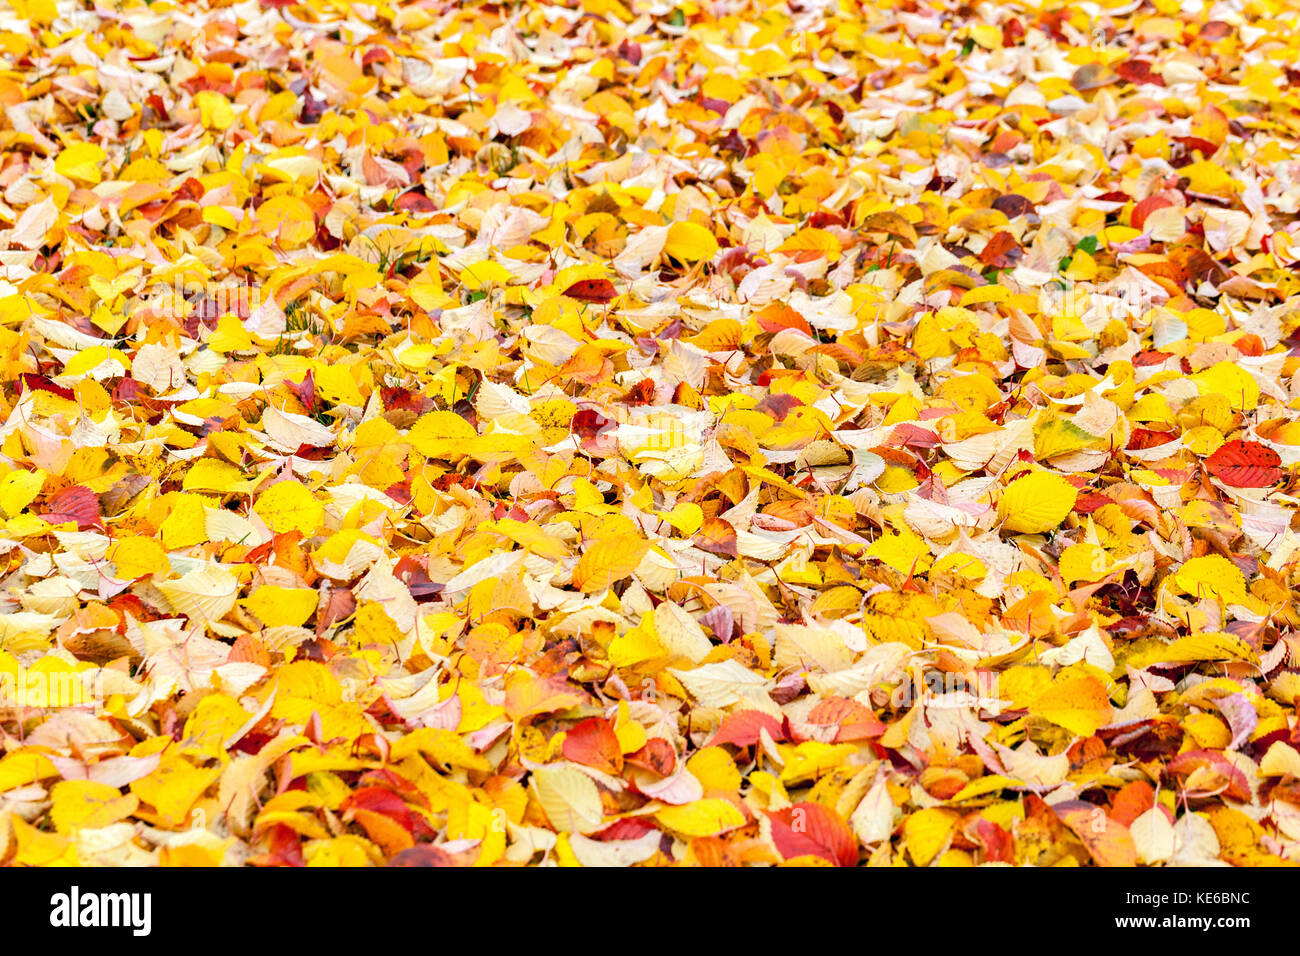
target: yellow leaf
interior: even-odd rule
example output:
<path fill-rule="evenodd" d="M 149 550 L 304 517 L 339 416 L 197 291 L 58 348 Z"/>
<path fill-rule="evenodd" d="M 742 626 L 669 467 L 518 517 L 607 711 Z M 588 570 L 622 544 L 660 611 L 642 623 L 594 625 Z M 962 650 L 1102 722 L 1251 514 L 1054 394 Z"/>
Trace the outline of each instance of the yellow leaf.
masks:
<path fill-rule="evenodd" d="M 690 537 L 698 532 L 703 523 L 704 515 L 703 511 L 699 505 L 692 502 L 679 502 L 674 507 L 671 512 L 659 514 L 661 518 L 685 537 Z"/>
<path fill-rule="evenodd" d="M 404 638 L 402 631 L 384 609 L 383 605 L 370 600 L 359 605 L 354 621 L 354 637 L 361 645 L 379 645 L 400 646 Z"/>
<path fill-rule="evenodd" d="M 105 151 L 94 143 L 83 143 L 75 144 L 62 150 L 55 161 L 55 170 L 61 175 L 95 185 L 103 179 L 98 165 L 108 157 Z"/>
<path fill-rule="evenodd" d="M 653 628 L 651 620 L 646 620 L 640 625 L 614 638 L 610 643 L 606 653 L 610 663 L 617 667 L 628 667 L 668 656 L 666 650 L 652 632 Z"/>
<path fill-rule="evenodd" d="M 0 480 L 0 508 L 7 517 L 14 517 L 23 511 L 37 496 L 40 492 L 47 474 L 39 469 L 33 470 L 13 469 Z"/>
<path fill-rule="evenodd" d="M 1205 555 L 1187 560 L 1172 577 L 1172 584 L 1180 591 L 1191 595 L 1195 598 L 1208 597 L 1227 602 L 1240 603 L 1247 599 L 1246 585 L 1244 575 L 1236 565 L 1221 555 Z"/>
<path fill-rule="evenodd" d="M 926 808 L 909 815 L 904 825 L 904 845 L 914 864 L 918 866 L 928 866 L 949 843 L 959 817 L 956 812 L 938 808 Z"/>
<path fill-rule="evenodd" d="M 208 565 L 191 571 L 174 581 L 161 582 L 156 586 L 168 599 L 175 611 L 188 617 L 192 624 L 208 624 L 218 621 L 234 607 L 239 587 L 238 579 L 221 565 Z"/>
<path fill-rule="evenodd" d="M 932 560 L 929 548 L 921 537 L 909 531 L 901 533 L 891 533 L 880 536 L 866 551 L 865 556 L 880 560 L 890 567 L 902 574 L 922 573 L 928 569 Z"/>
<path fill-rule="evenodd" d="M 116 543 L 108 553 L 108 557 L 115 564 L 117 577 L 123 579 L 133 579 L 156 573 L 164 573 L 170 570 L 170 564 L 166 551 L 153 537 L 132 537 Z"/>
<path fill-rule="evenodd" d="M 1207 632 L 1181 638 L 1170 644 L 1153 644 L 1136 650 L 1125 659 L 1126 665 L 1139 669 L 1158 663 L 1209 661 L 1243 661 L 1258 664 L 1258 655 L 1251 646 L 1228 634 Z"/>
<path fill-rule="evenodd" d="M 365 867 L 383 865 L 384 859 L 381 852 L 368 841 L 355 835 L 347 834 L 327 840 L 313 840 L 304 845 L 303 852 L 307 867 Z"/>
<path fill-rule="evenodd" d="M 632 754 L 644 747 L 648 738 L 644 727 L 630 716 L 630 709 L 627 700 L 620 700 L 614 729 L 622 754 Z"/>
<path fill-rule="evenodd" d="M 466 267 L 461 273 L 461 283 L 470 291 L 478 291 L 489 285 L 506 284 L 511 280 L 512 274 L 505 266 L 493 260 L 484 260 Z"/>
<path fill-rule="evenodd" d="M 163 547 L 169 550 L 177 550 L 207 541 L 206 518 L 204 510 L 204 501 L 201 497 L 181 492 L 172 497 L 170 512 L 159 527 L 159 533 Z"/>
<path fill-rule="evenodd" d="M 324 516 L 324 506 L 302 485 L 295 481 L 290 480 L 277 483 L 261 494 L 252 509 L 263 519 L 273 532 L 278 534 L 292 530 L 300 530 L 306 538 L 313 535 L 320 529 Z"/>
<path fill-rule="evenodd" d="M 573 585 L 586 594 L 599 591 L 628 576 L 638 567 L 651 547 L 648 541 L 631 535 L 621 535 L 596 542 L 583 554 L 573 572 Z"/>
<path fill-rule="evenodd" d="M 821 254 L 833 261 L 839 257 L 841 250 L 840 242 L 835 236 L 825 230 L 806 226 L 795 233 L 779 248 L 778 252 L 789 253 L 808 251 Z"/>
<path fill-rule="evenodd" d="M 1300 779 L 1300 753 L 1297 749 L 1278 739 L 1270 746 L 1260 763 L 1260 773 L 1265 776 L 1287 776 Z"/>
<path fill-rule="evenodd" d="M 154 772 L 132 783 L 130 789 L 140 800 L 152 806 L 159 827 L 174 829 L 188 825 L 190 809 L 203 793 L 220 776 L 221 770 L 218 766 L 200 770 L 178 755 L 164 755 L 162 763 Z"/>
<path fill-rule="evenodd" d="M 473 749 L 466 740 L 454 732 L 446 729 L 425 727 L 409 732 L 392 746 L 392 760 L 400 760 L 412 753 L 423 753 L 439 764 L 449 767 L 455 767 L 484 772 L 491 770 L 491 765 L 486 758 Z"/>
<path fill-rule="evenodd" d="M 562 541 L 548 534 L 536 524 L 507 518 L 503 518 L 489 529 L 506 537 L 532 553 L 555 560 L 566 556 L 567 551 Z"/>
<path fill-rule="evenodd" d="M 664 807 L 655 813 L 655 818 L 661 825 L 679 835 L 692 838 L 714 836 L 745 824 L 745 816 L 732 802 L 720 798 L 706 798 L 683 805 Z"/>
<path fill-rule="evenodd" d="M 0 760 L 0 792 L 36 783 L 40 780 L 58 774 L 57 769 L 46 754 L 34 749 L 21 749 L 12 751 Z"/>
<path fill-rule="evenodd" d="M 75 845 L 68 837 L 39 830 L 15 815 L 12 822 L 14 836 L 17 848 L 12 864 L 23 866 L 66 867 L 80 865 Z"/>
<path fill-rule="evenodd" d="M 721 746 L 710 746 L 697 751 L 687 762 L 687 769 L 706 789 L 734 791 L 739 789 L 743 779 L 731 755 Z"/>
<path fill-rule="evenodd" d="M 440 276 L 436 268 L 425 268 L 407 286 L 406 293 L 420 308 L 428 310 L 439 307 L 445 307 L 449 301 L 449 297 L 443 290 Z"/>
<path fill-rule="evenodd" d="M 200 111 L 200 122 L 207 128 L 217 130 L 225 130 L 233 123 L 235 116 L 229 100 L 219 93 L 205 90 L 198 92 L 193 99 Z"/>
<path fill-rule="evenodd" d="M 1080 736 L 1089 737 L 1110 721 L 1113 711 L 1105 686 L 1096 678 L 1087 674 L 1069 674 L 1060 676 L 1041 694 L 1034 700 L 1029 709 L 1031 714 L 1042 717 Z"/>
<path fill-rule="evenodd" d="M 858 751 L 855 744 L 831 744 L 813 740 L 808 740 L 797 745 L 786 759 L 786 765 L 780 776 L 780 781 L 784 784 L 791 784 L 816 778 L 838 766 Z"/>
<path fill-rule="evenodd" d="M 1053 457 L 1072 453 L 1088 448 L 1096 443 L 1096 438 L 1068 420 L 1059 418 L 1053 420 L 1036 431 L 1034 436 L 1035 456 L 1041 462 Z"/>
<path fill-rule="evenodd" d="M 1232 733 L 1224 722 L 1210 714 L 1197 712 L 1188 715 L 1182 722 L 1183 730 L 1202 748 L 1222 749 L 1227 747 L 1232 739 Z"/>
<path fill-rule="evenodd" d="M 1191 379 L 1202 396 L 1216 394 L 1226 397 L 1231 407 L 1237 411 L 1249 411 L 1254 409 L 1258 403 L 1260 387 L 1251 374 L 1232 362 L 1224 361 L 1193 375 Z"/>
<path fill-rule="evenodd" d="M 669 228 L 663 251 L 673 258 L 686 263 L 692 263 L 712 259 L 718 250 L 718 243 L 712 232 L 708 228 L 693 222 L 674 222 Z"/>
<path fill-rule="evenodd" d="M 258 208 L 255 215 L 258 226 L 267 236 L 275 236 L 283 248 L 294 249 L 306 244 L 316 233 L 316 224 L 311 207 L 304 201 L 294 196 L 282 195 L 269 199 Z"/>
<path fill-rule="evenodd" d="M 360 408 L 366 403 L 359 389 L 357 382 L 349 368 L 337 365 L 320 365 L 314 369 L 315 386 L 317 393 L 329 403 L 348 405 Z"/>
<path fill-rule="evenodd" d="M 252 715 L 227 693 L 211 693 L 203 698 L 185 723 L 181 751 L 188 756 L 201 761 L 209 759 L 222 759 L 226 754 L 226 741 L 247 724 Z"/>
<path fill-rule="evenodd" d="M 998 514 L 1003 529 L 1011 532 L 1040 533 L 1055 529 L 1071 511 L 1077 498 L 1077 491 L 1065 478 L 1050 472 L 1036 471 L 1012 481 L 1006 488 L 999 503 Z"/>
<path fill-rule="evenodd" d="M 429 458 L 442 458 L 463 453 L 464 441 L 479 437 L 474 427 L 458 414 L 446 411 L 433 411 L 422 416 L 411 429 L 406 439 L 419 453 Z"/>
<path fill-rule="evenodd" d="M 1206 159 L 1183 167 L 1179 174 L 1189 180 L 1188 191 L 1226 198 L 1231 198 L 1243 185 L 1219 164 Z"/>
<path fill-rule="evenodd" d="M 319 596 L 315 590 L 308 588 L 293 588 L 265 585 L 256 589 L 243 603 L 267 627 L 288 626 L 301 626 L 309 620 L 317 608 Z"/>
<path fill-rule="evenodd" d="M 985 49 L 990 50 L 1000 49 L 1002 45 L 1002 35 L 996 27 L 990 24 L 977 24 L 970 27 L 970 36 L 979 45 Z"/>
<path fill-rule="evenodd" d="M 604 814 L 599 792 L 594 781 L 586 774 L 571 766 L 541 766 L 533 771 L 530 782 L 533 793 L 554 828 L 559 831 L 575 833 L 589 833 L 602 826 Z"/>
<path fill-rule="evenodd" d="M 243 475 L 238 468 L 227 462 L 213 458 L 201 458 L 186 473 L 182 486 L 183 491 L 212 491 L 226 493 L 233 492 L 244 483 Z"/>
<path fill-rule="evenodd" d="M 1228 137 L 1230 130 L 1228 119 L 1218 107 L 1212 105 L 1208 105 L 1197 111 L 1192 117 L 1190 124 L 1190 131 L 1192 136 L 1206 140 L 1220 147 Z"/>
<path fill-rule="evenodd" d="M 1059 561 L 1059 569 L 1062 580 L 1068 585 L 1080 581 L 1097 582 L 1109 574 L 1114 562 L 1104 550 L 1097 545 L 1081 542 L 1070 546 L 1062 552 Z"/>
<path fill-rule="evenodd" d="M 500 858 L 506 848 L 506 834 L 501 822 L 499 813 L 481 803 L 472 800 L 454 801 L 448 809 L 447 826 L 448 839 L 476 839 L 481 841 L 475 866 L 490 866 Z"/>

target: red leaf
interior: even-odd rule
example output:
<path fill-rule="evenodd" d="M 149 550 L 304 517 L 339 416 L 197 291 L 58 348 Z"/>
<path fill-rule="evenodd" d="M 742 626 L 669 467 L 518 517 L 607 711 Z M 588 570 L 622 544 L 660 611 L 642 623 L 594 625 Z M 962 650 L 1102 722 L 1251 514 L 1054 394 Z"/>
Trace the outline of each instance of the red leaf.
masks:
<path fill-rule="evenodd" d="M 345 815 L 348 810 L 365 810 L 383 815 L 404 828 L 409 833 L 414 831 L 414 822 L 410 809 L 403 800 L 391 791 L 383 787 L 373 786 L 356 791 L 344 800 L 340 808 Z"/>
<path fill-rule="evenodd" d="M 1118 791 L 1112 801 L 1111 817 L 1129 827 L 1136 819 L 1155 805 L 1155 793 L 1150 784 L 1145 781 L 1133 781 Z"/>
<path fill-rule="evenodd" d="M 607 279 L 585 279 L 574 283 L 564 290 L 562 294 L 571 298 L 590 303 L 605 304 L 616 298 L 618 293 L 612 282 Z"/>
<path fill-rule="evenodd" d="M 885 733 L 886 727 L 866 706 L 850 698 L 838 697 L 830 697 L 817 704 L 808 715 L 807 723 L 822 725 L 839 725 L 834 742 L 846 742 L 863 740 L 878 737 Z"/>
<path fill-rule="evenodd" d="M 1174 432 L 1160 431 L 1141 428 L 1134 428 L 1126 447 L 1130 450 L 1143 450 L 1169 443 L 1177 439 L 1178 435 Z"/>
<path fill-rule="evenodd" d="M 125 376 L 117 382 L 112 391 L 112 400 L 116 403 L 132 406 L 133 411 L 145 411 L 151 422 L 176 403 L 172 401 L 155 397 L 153 391 L 129 376 Z"/>
<path fill-rule="evenodd" d="M 45 376 L 32 373 L 21 373 L 19 377 L 20 385 L 19 394 L 25 389 L 39 390 L 49 392 L 67 400 L 74 400 L 75 396 L 72 390 L 55 384 L 52 380 Z"/>
<path fill-rule="evenodd" d="M 783 421 L 794 408 L 803 404 L 798 398 L 787 393 L 767 394 L 759 401 L 754 410 L 768 415 L 774 418 L 779 422 Z"/>
<path fill-rule="evenodd" d="M 427 573 L 427 556 L 404 555 L 394 567 L 394 575 L 405 583 L 413 596 L 417 601 L 430 598 L 442 592 L 445 586 L 431 580 Z"/>
<path fill-rule="evenodd" d="M 267 852 L 250 859 L 249 864 L 257 866 L 279 866 L 302 867 L 306 865 L 302 852 L 300 838 L 292 828 L 285 824 L 276 824 L 267 832 Z"/>
<path fill-rule="evenodd" d="M 60 523 L 66 521 L 76 521 L 78 530 L 83 531 L 102 525 L 98 497 L 86 487 L 79 485 L 73 485 L 51 496 L 48 502 L 49 511 L 42 516 L 52 523 Z"/>
<path fill-rule="evenodd" d="M 1013 236 L 1007 231 L 1000 231 L 993 236 L 980 252 L 979 259 L 986 266 L 1000 269 L 1013 267 L 1024 255 L 1023 250 Z"/>
<path fill-rule="evenodd" d="M 712 111 L 720 116 L 724 116 L 731 104 L 726 100 L 700 95 L 698 99 L 699 104 L 704 108 Z"/>
<path fill-rule="evenodd" d="M 1054 804 L 1053 809 L 1070 830 L 1080 839 L 1098 866 L 1117 867 L 1134 867 L 1137 863 L 1136 847 L 1129 831 L 1125 825 L 1106 815 L 1102 808 L 1082 800 L 1072 800 Z"/>
<path fill-rule="evenodd" d="M 592 408 L 582 408 L 575 413 L 570 422 L 570 429 L 584 441 L 594 437 L 604 430 L 616 424 L 615 420 L 607 417 Z"/>
<path fill-rule="evenodd" d="M 803 802 L 781 810 L 767 813 L 772 826 L 772 839 L 784 859 L 788 860 L 801 856 L 817 856 L 837 866 L 856 866 L 859 854 L 856 838 L 845 822 L 831 810 L 819 803 Z"/>
<path fill-rule="evenodd" d="M 813 331 L 807 320 L 798 312 L 785 304 L 775 302 L 768 305 L 758 312 L 754 317 L 760 329 L 765 332 L 779 332 L 788 328 L 795 329 L 803 332 L 812 339 Z"/>
<path fill-rule="evenodd" d="M 941 440 L 935 432 L 911 423 L 901 423 L 895 427 L 886 444 L 896 447 L 905 447 L 917 449 L 929 449 L 934 448 L 941 444 Z"/>
<path fill-rule="evenodd" d="M 986 818 L 976 816 L 964 829 L 965 836 L 972 842 L 976 843 L 984 852 L 985 862 L 1005 862 L 1009 863 L 1014 861 L 1014 844 L 1009 832 Z"/>
<path fill-rule="evenodd" d="M 436 211 L 436 205 L 420 190 L 416 189 L 405 192 L 397 199 L 394 205 L 399 210 L 406 213 L 420 215 L 429 214 Z"/>
<path fill-rule="evenodd" d="M 1263 341 L 1258 335 L 1252 334 L 1242 334 L 1233 344 L 1236 349 L 1243 355 L 1251 357 L 1258 357 L 1263 355 L 1266 350 Z"/>
<path fill-rule="evenodd" d="M 1209 750 L 1195 750 L 1180 754 L 1167 765 L 1168 773 L 1180 776 L 1189 775 L 1196 770 L 1205 767 L 1212 769 L 1228 784 L 1225 794 L 1232 799 L 1248 803 L 1251 799 L 1250 786 L 1242 770 L 1231 763 L 1221 752 Z"/>
<path fill-rule="evenodd" d="M 320 637 L 326 630 L 345 618 L 349 618 L 356 613 L 356 599 L 347 588 L 334 588 L 325 599 L 325 606 L 316 616 L 316 636 Z"/>
<path fill-rule="evenodd" d="M 1133 357 L 1133 365 L 1136 367 L 1144 367 L 1162 364 L 1173 357 L 1172 353 L 1152 349 L 1139 352 Z"/>
<path fill-rule="evenodd" d="M 1001 212 L 1011 220 L 1032 211 L 1034 207 L 1032 202 L 1024 196 L 1014 193 L 1007 193 L 994 200 L 991 207 Z"/>
<path fill-rule="evenodd" d="M 170 121 L 169 113 L 166 107 L 164 100 L 156 93 L 151 93 L 146 98 L 146 105 L 150 107 L 159 117 L 165 121 Z"/>
<path fill-rule="evenodd" d="M 384 490 L 387 495 L 399 504 L 403 506 L 409 505 L 413 500 L 411 492 L 411 480 L 409 477 L 403 481 L 393 484 Z"/>
<path fill-rule="evenodd" d="M 577 724 L 566 733 L 562 746 L 563 756 L 567 759 L 612 774 L 621 773 L 623 765 L 623 757 L 617 736 L 608 720 L 600 717 L 592 717 Z"/>
<path fill-rule="evenodd" d="M 629 390 L 623 397 L 622 402 L 631 405 L 645 405 L 652 404 L 655 399 L 655 384 L 653 380 L 647 378 L 640 381 Z"/>
<path fill-rule="evenodd" d="M 1205 460 L 1205 466 L 1208 473 L 1228 485 L 1235 487 L 1261 488 L 1271 486 L 1282 479 L 1283 473 L 1279 467 L 1281 460 L 1278 454 L 1263 444 L 1252 441 L 1233 440 L 1226 443 Z"/>
<path fill-rule="evenodd" d="M 408 793 L 418 796 L 419 792 L 417 786 L 388 767 L 368 771 L 360 776 L 358 783 L 368 786 L 373 786 L 401 793 Z M 423 818 L 414 818 L 418 826 Z M 359 741 L 371 735 L 363 735 Z M 378 809 L 373 806 L 369 809 Z"/>
<path fill-rule="evenodd" d="M 314 372 L 309 369 L 300 382 L 294 382 L 286 378 L 284 384 L 294 395 L 307 411 L 309 415 L 315 411 L 317 402 L 314 378 Z"/>
<path fill-rule="evenodd" d="M 706 518 L 700 531 L 694 536 L 693 543 L 700 549 L 725 557 L 736 558 L 738 554 L 738 540 L 735 528 L 727 521 L 719 517 Z"/>
<path fill-rule="evenodd" d="M 1082 514 L 1089 514 L 1106 505 L 1115 503 L 1113 499 L 1105 495 L 1094 492 L 1088 492 L 1079 495 L 1074 506 L 1074 512 Z"/>
<path fill-rule="evenodd" d="M 1178 143 L 1184 147 L 1188 152 L 1198 151 L 1202 153 L 1204 158 L 1208 158 L 1212 156 L 1217 152 L 1218 146 L 1214 143 L 1199 137 L 1188 136 L 1173 137 L 1174 142 Z"/>
<path fill-rule="evenodd" d="M 764 387 L 770 386 L 771 382 L 779 378 L 796 378 L 800 376 L 801 372 L 797 369 L 787 369 L 776 368 L 763 371 L 755 381 L 755 384 Z"/>
<path fill-rule="evenodd" d="M 626 817 L 616 821 L 593 835 L 595 839 L 602 841 L 618 841 L 638 839 L 647 833 L 657 829 L 651 820 L 645 817 Z"/>
<path fill-rule="evenodd" d="M 620 44 L 617 50 L 619 56 L 634 66 L 639 65 L 642 57 L 642 51 L 639 44 L 624 39 Z"/>
<path fill-rule="evenodd" d="M 1134 84 L 1153 84 L 1164 87 L 1165 83 L 1161 75 L 1153 71 L 1151 63 L 1145 60 L 1134 59 L 1119 63 L 1115 68 L 1120 77 Z"/>
<path fill-rule="evenodd" d="M 1174 205 L 1174 201 L 1168 194 L 1157 192 L 1143 199 L 1135 205 L 1131 217 L 1131 223 L 1134 229 L 1142 229 L 1146 220 L 1151 214 L 1160 209 L 1169 207 Z"/>
<path fill-rule="evenodd" d="M 388 862 L 387 867 L 454 867 L 464 865 L 449 853 L 434 844 L 421 844 L 399 852 Z"/>
<path fill-rule="evenodd" d="M 731 715 L 724 720 L 708 744 L 709 746 L 727 744 L 739 747 L 753 746 L 759 742 L 760 730 L 765 729 L 774 741 L 785 741 L 789 737 L 783 724 L 770 714 L 755 710 L 743 710 Z"/>
<path fill-rule="evenodd" d="M 676 765 L 676 753 L 671 743 L 661 737 L 655 737 L 649 739 L 641 749 L 625 757 L 626 762 L 635 766 L 648 770 L 661 776 L 669 776 L 673 771 Z"/>
<path fill-rule="evenodd" d="M 380 387 L 380 396 L 384 409 L 391 412 L 401 410 L 413 412 L 418 415 L 423 415 L 435 407 L 433 400 L 422 394 L 402 387 Z"/>

